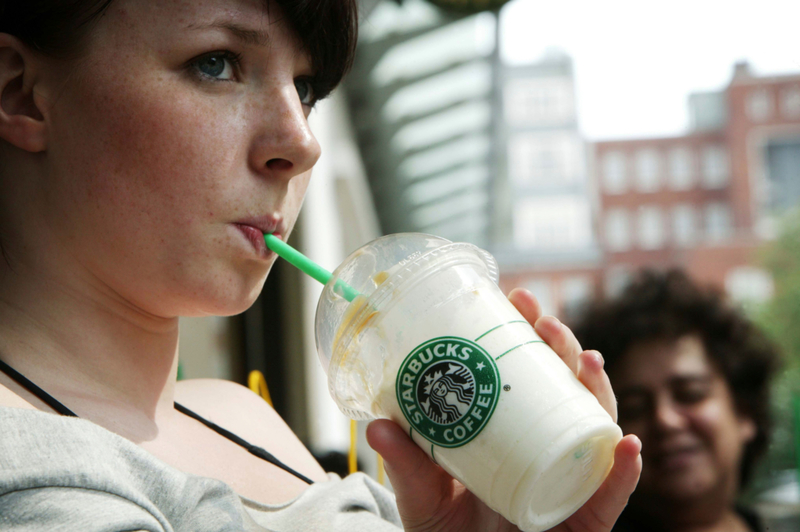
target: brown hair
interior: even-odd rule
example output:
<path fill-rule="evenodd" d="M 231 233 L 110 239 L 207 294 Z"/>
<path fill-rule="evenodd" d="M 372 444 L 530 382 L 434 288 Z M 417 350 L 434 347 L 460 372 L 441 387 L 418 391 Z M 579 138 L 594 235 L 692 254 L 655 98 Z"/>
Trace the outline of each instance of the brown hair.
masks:
<path fill-rule="evenodd" d="M 356 0 L 265 0 L 265 9 L 273 2 L 279 7 L 287 24 L 295 31 L 311 61 L 315 74 L 313 82 L 316 97 L 322 98 L 328 95 L 339 83 L 352 64 L 357 38 L 357 9 Z M 52 56 L 65 56 L 79 51 L 83 38 L 114 0 L 0 0 L 0 32 L 15 36 L 33 49 Z"/>

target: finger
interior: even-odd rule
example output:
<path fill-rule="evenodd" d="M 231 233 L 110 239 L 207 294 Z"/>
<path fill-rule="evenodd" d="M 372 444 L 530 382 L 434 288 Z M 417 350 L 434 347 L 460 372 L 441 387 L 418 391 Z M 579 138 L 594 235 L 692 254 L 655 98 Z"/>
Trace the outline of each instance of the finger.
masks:
<path fill-rule="evenodd" d="M 420 520 L 426 521 L 434 517 L 445 499 L 452 497 L 453 479 L 442 469 L 431 461 L 427 455 L 422 451 L 396 423 L 385 419 L 379 419 L 370 423 L 367 428 L 367 440 L 371 447 L 383 457 L 386 472 L 390 479 L 397 498 L 398 507 L 406 529 L 411 529 L 418 525 Z"/>
<path fill-rule="evenodd" d="M 558 355 L 577 376 L 578 371 L 578 357 L 582 350 L 579 343 L 571 330 L 554 317 L 550 316 L 545 316 L 540 318 L 535 322 L 534 327 L 537 333 Z"/>
<path fill-rule="evenodd" d="M 600 353 L 592 350 L 582 351 L 578 358 L 578 378 L 589 390 L 597 399 L 600 404 L 611 416 L 615 423 L 617 420 L 617 402 L 611 384 L 607 375 L 603 369 L 604 362 Z"/>
<path fill-rule="evenodd" d="M 619 442 L 615 450 L 615 462 L 607 478 L 598 490 L 581 509 L 569 519 L 570 524 L 575 525 L 569 528 L 601 532 L 610 530 L 625 507 L 631 494 L 637 485 L 642 466 L 641 455 L 641 441 L 634 435 L 628 435 Z"/>
<path fill-rule="evenodd" d="M 508 295 L 509 300 L 529 323 L 532 325 L 542 316 L 542 310 L 538 301 L 530 291 L 522 288 L 515 288 Z"/>

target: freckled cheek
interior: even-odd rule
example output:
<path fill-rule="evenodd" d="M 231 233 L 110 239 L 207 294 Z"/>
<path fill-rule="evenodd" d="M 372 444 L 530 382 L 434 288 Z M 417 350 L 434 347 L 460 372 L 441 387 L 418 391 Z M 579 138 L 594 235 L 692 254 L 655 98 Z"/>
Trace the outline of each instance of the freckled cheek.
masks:
<path fill-rule="evenodd" d="M 306 191 L 310 182 L 312 171 L 309 171 L 301 175 L 294 177 L 289 183 L 289 192 L 283 207 L 283 213 L 286 218 L 287 227 L 290 231 L 295 223 L 301 207 L 303 203 Z"/>
<path fill-rule="evenodd" d="M 170 105 L 165 102 L 155 102 L 134 115 L 121 118 L 116 138 L 119 143 L 116 150 L 127 170 L 135 170 L 143 185 L 154 190 L 170 194 L 190 192 L 193 187 L 216 187 L 222 184 L 226 175 L 235 167 L 237 155 L 241 154 L 240 141 L 223 116 L 206 113 L 187 104 Z"/>
<path fill-rule="evenodd" d="M 130 69 L 130 74 L 123 79 L 116 79 L 98 72 L 96 76 L 88 76 L 95 83 L 80 85 L 74 93 L 78 109 L 69 109 L 73 113 L 79 111 L 85 114 L 84 127 L 92 128 L 87 133 L 103 143 L 108 151 L 116 154 L 121 164 L 128 168 L 150 167 L 165 172 L 174 172 L 181 168 L 208 168 L 207 155 L 223 152 L 226 144 L 235 140 L 233 127 L 239 120 L 237 108 L 222 96 L 205 93 L 189 81 L 176 77 L 155 77 L 146 70 Z"/>

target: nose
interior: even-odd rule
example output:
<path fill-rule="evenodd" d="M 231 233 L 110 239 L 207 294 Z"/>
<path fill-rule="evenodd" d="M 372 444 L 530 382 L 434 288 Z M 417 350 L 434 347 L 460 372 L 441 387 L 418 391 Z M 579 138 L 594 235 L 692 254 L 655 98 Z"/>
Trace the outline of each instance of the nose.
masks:
<path fill-rule="evenodd" d="M 679 407 L 672 401 L 668 398 L 661 398 L 656 400 L 654 407 L 653 420 L 656 429 L 665 432 L 682 429 L 686 427 L 686 418 L 681 412 Z"/>
<path fill-rule="evenodd" d="M 298 98 L 294 85 L 274 92 L 256 112 L 260 114 L 259 126 L 250 155 L 250 164 L 257 173 L 282 180 L 288 180 L 311 169 L 320 157 L 321 149 L 309 126 L 303 107 Z"/>

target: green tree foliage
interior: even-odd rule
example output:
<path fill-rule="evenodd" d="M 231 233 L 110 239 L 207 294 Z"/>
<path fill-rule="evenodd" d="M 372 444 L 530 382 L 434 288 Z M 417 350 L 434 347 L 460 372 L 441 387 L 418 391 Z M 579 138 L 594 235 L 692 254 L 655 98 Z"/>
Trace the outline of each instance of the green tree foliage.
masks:
<path fill-rule="evenodd" d="M 775 291 L 773 298 L 763 311 L 758 321 L 779 345 L 783 353 L 788 370 L 800 370 L 800 208 L 785 217 L 783 221 L 779 237 L 769 245 L 764 254 L 764 264 L 773 276 Z M 798 384 L 797 391 L 800 391 L 800 381 Z"/>
<path fill-rule="evenodd" d="M 778 238 L 767 245 L 762 256 L 764 267 L 771 273 L 774 283 L 774 297 L 753 316 L 757 322 L 780 348 L 783 360 L 783 367 L 775 379 L 771 390 L 773 407 L 774 427 L 770 448 L 759 467 L 750 490 L 751 494 L 769 486 L 775 472 L 800 467 L 800 410 L 800 332 L 800 208 L 783 218 Z"/>

